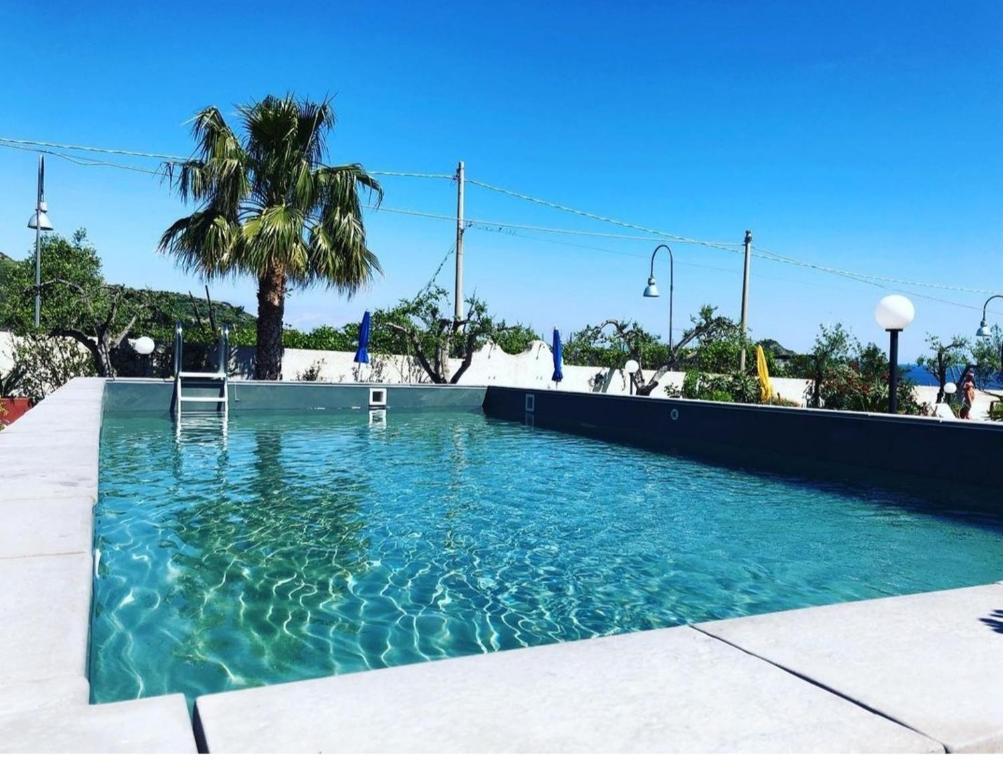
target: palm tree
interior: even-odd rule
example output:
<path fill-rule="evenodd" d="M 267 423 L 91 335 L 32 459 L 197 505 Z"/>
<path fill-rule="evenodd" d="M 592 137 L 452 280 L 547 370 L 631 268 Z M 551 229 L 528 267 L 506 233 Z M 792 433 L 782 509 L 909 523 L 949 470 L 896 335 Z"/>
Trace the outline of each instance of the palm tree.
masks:
<path fill-rule="evenodd" d="M 320 282 L 350 295 L 381 271 L 378 259 L 367 247 L 359 191 L 368 191 L 380 204 L 383 189 L 359 164 L 334 166 L 323 164 L 326 135 L 336 120 L 329 99 L 318 103 L 270 96 L 257 103 L 238 107 L 245 134 L 243 140 L 232 130 L 217 107 L 206 107 L 195 116 L 193 130 L 197 150 L 189 161 L 167 164 L 167 175 L 183 202 L 195 201 L 198 210 L 172 224 L 161 237 L 159 249 L 173 254 L 184 268 L 210 279 L 235 274 L 250 274 L 258 279 L 257 345 L 255 374 L 258 379 L 280 379 L 284 304 L 288 288 Z"/>

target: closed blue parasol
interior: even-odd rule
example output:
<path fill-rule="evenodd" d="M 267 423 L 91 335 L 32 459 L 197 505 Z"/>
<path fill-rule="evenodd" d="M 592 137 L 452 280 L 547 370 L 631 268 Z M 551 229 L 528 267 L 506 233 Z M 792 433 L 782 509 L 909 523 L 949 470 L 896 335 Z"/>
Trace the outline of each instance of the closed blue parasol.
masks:
<path fill-rule="evenodd" d="M 562 344 L 559 331 L 555 328 L 553 332 L 553 340 L 552 347 L 554 367 L 552 378 L 553 382 L 560 382 L 563 380 L 562 361 Z"/>
<path fill-rule="evenodd" d="M 354 362 L 358 363 L 369 364 L 368 348 L 371 320 L 368 309 L 364 314 L 359 330 L 358 348 L 354 358 Z"/>

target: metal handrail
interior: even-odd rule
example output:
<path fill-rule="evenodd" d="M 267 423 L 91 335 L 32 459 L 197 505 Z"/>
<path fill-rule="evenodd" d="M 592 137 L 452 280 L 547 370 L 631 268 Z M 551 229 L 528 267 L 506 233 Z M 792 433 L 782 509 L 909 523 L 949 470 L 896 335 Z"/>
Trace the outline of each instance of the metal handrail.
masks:
<path fill-rule="evenodd" d="M 221 329 L 219 348 L 219 363 L 218 372 L 224 375 L 227 375 L 228 362 L 229 340 L 230 328 L 228 324 L 224 324 Z"/>
<path fill-rule="evenodd" d="M 183 327 L 181 322 L 177 320 L 175 328 L 174 351 L 174 372 L 175 378 L 179 377 L 182 367 L 183 333 Z"/>

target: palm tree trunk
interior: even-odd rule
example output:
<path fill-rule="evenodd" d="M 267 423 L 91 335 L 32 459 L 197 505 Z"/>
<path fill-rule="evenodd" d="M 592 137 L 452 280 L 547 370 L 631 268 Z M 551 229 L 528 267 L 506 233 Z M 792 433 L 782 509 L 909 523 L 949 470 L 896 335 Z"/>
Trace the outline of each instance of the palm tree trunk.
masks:
<path fill-rule="evenodd" d="M 281 369 L 283 349 L 282 336 L 286 282 L 285 270 L 278 266 L 272 266 L 259 277 L 255 377 L 260 380 L 277 380 L 281 378 Z"/>

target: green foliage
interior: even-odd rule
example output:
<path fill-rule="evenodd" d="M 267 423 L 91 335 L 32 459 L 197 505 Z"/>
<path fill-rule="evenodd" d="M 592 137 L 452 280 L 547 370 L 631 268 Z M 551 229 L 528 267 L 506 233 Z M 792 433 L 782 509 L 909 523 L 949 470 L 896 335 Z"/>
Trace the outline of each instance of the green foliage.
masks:
<path fill-rule="evenodd" d="M 0 398 L 9 397 L 15 397 L 19 391 L 21 383 L 25 377 L 25 370 L 23 364 L 15 364 L 7 374 L 0 373 Z"/>
<path fill-rule="evenodd" d="M 947 371 L 950 366 L 966 364 L 968 357 L 968 341 L 962 337 L 956 336 L 948 341 L 942 341 L 939 336 L 927 334 L 926 341 L 930 349 L 929 354 L 918 358 L 917 364 L 922 366 L 938 380 L 939 388 L 937 399 L 940 403 L 944 398 L 944 388 L 947 382 Z"/>
<path fill-rule="evenodd" d="M 78 229 L 69 240 L 57 234 L 46 234 L 41 239 L 42 284 L 47 284 L 43 297 L 40 329 L 48 332 L 58 328 L 73 327 L 80 317 L 88 312 L 81 292 L 67 285 L 72 283 L 94 297 L 98 311 L 105 306 L 102 290 L 104 283 L 101 273 L 101 263 L 94 247 L 87 241 L 85 229 Z M 34 332 L 34 306 L 35 262 L 33 254 L 22 260 L 5 260 L 0 275 L 3 290 L 0 294 L 0 328 L 19 334 Z"/>
<path fill-rule="evenodd" d="M 285 347 L 290 348 L 317 350 L 346 351 L 354 351 L 357 345 L 358 331 L 358 324 L 350 324 L 338 329 L 328 325 L 321 325 L 308 332 L 287 328 L 283 332 L 283 343 Z"/>
<path fill-rule="evenodd" d="M 197 210 L 171 224 L 161 237 L 160 250 L 173 254 L 181 266 L 209 278 L 243 273 L 259 279 L 255 374 L 260 379 L 279 379 L 281 372 L 284 300 L 288 287 L 320 283 L 351 295 L 381 271 L 378 259 L 368 247 L 362 213 L 362 193 L 379 203 L 383 195 L 379 183 L 358 164 L 332 166 L 324 164 L 327 136 L 335 122 L 331 101 L 312 102 L 289 95 L 238 106 L 244 136 L 235 133 L 217 106 L 206 107 L 194 118 L 195 159 L 166 165 L 172 183 L 183 202 L 194 201 Z"/>
<path fill-rule="evenodd" d="M 43 334 L 29 334 L 15 339 L 13 350 L 14 366 L 24 372 L 18 386 L 19 394 L 37 402 L 75 377 L 96 375 L 92 357 L 73 340 L 49 337 Z"/>
<path fill-rule="evenodd" d="M 631 355 L 635 355 L 642 368 L 658 367 L 668 357 L 668 348 L 657 336 L 647 331 L 634 321 L 611 321 L 595 326 L 589 325 L 579 331 L 571 333 L 563 345 L 563 362 L 569 365 L 598 366 L 606 368 L 621 368 Z"/>
<path fill-rule="evenodd" d="M 177 292 L 110 286 L 122 290 L 126 308 L 146 305 L 147 311 L 141 315 L 129 336 L 136 337 L 145 335 L 164 343 L 169 343 L 173 340 L 175 323 L 180 320 L 183 324 L 186 342 L 214 344 L 217 336 L 212 331 L 212 323 L 218 329 L 225 325 L 231 327 L 231 340 L 235 333 L 249 333 L 253 345 L 256 318 L 241 307 L 213 299 L 210 303 L 206 298 Z"/>
<path fill-rule="evenodd" d="M 316 382 L 320 380 L 321 368 L 325 361 L 323 359 L 314 362 L 297 376 L 297 381 L 310 382 Z"/>
<path fill-rule="evenodd" d="M 729 319 L 716 314 L 716 308 L 705 304 L 691 320 L 691 327 L 683 331 L 672 349 L 657 336 L 644 329 L 637 322 L 610 320 L 595 326 L 590 325 L 569 335 L 564 347 L 564 359 L 567 364 L 611 368 L 621 368 L 628 359 L 635 358 L 643 369 L 657 369 L 668 365 L 677 369 L 695 369 L 710 373 L 733 373 L 737 367 L 742 346 L 747 348 L 747 372 L 755 373 L 754 345 L 748 338 L 743 336 L 738 325 Z"/>
<path fill-rule="evenodd" d="M 704 372 L 694 369 L 688 369 L 685 374 L 681 394 L 686 398 L 725 402 L 758 403 L 760 398 L 758 379 L 753 376 L 736 372 L 721 374 Z"/>
<path fill-rule="evenodd" d="M 821 326 L 811 352 L 792 360 L 790 366 L 793 375 L 809 379 L 806 395 L 810 407 L 838 410 L 850 410 L 872 412 L 888 412 L 888 358 L 876 344 L 861 345 L 840 323 L 834 326 Z M 915 400 L 915 384 L 903 376 L 899 376 L 897 389 L 898 413 L 921 414 L 924 408 Z"/>
<path fill-rule="evenodd" d="M 1003 346 L 1003 329 L 998 325 L 993 325 L 991 330 L 992 334 L 990 337 L 980 337 L 972 347 L 971 352 L 974 359 L 974 367 L 973 372 L 975 376 L 976 384 L 980 389 L 986 389 L 992 380 L 1003 368 L 1003 361 L 1001 357 Z"/>
<path fill-rule="evenodd" d="M 493 339 L 505 353 L 515 355 L 526 351 L 540 336 L 531 327 L 519 324 L 507 325 L 503 319 L 494 329 Z"/>
<path fill-rule="evenodd" d="M 170 225 L 161 239 L 160 248 L 175 255 L 182 266 L 210 278 L 240 273 L 258 277 L 277 270 L 295 285 L 307 285 L 319 281 L 349 293 L 366 284 L 380 269 L 376 256 L 367 248 L 361 209 L 360 190 L 379 201 L 383 193 L 379 183 L 358 164 L 332 166 L 324 164 L 327 136 L 336 119 L 330 98 L 316 103 L 288 95 L 237 106 L 244 134 L 239 136 L 216 106 L 205 107 L 192 120 L 196 159 L 166 166 L 172 182 L 182 201 L 195 201 L 198 210 Z"/>

